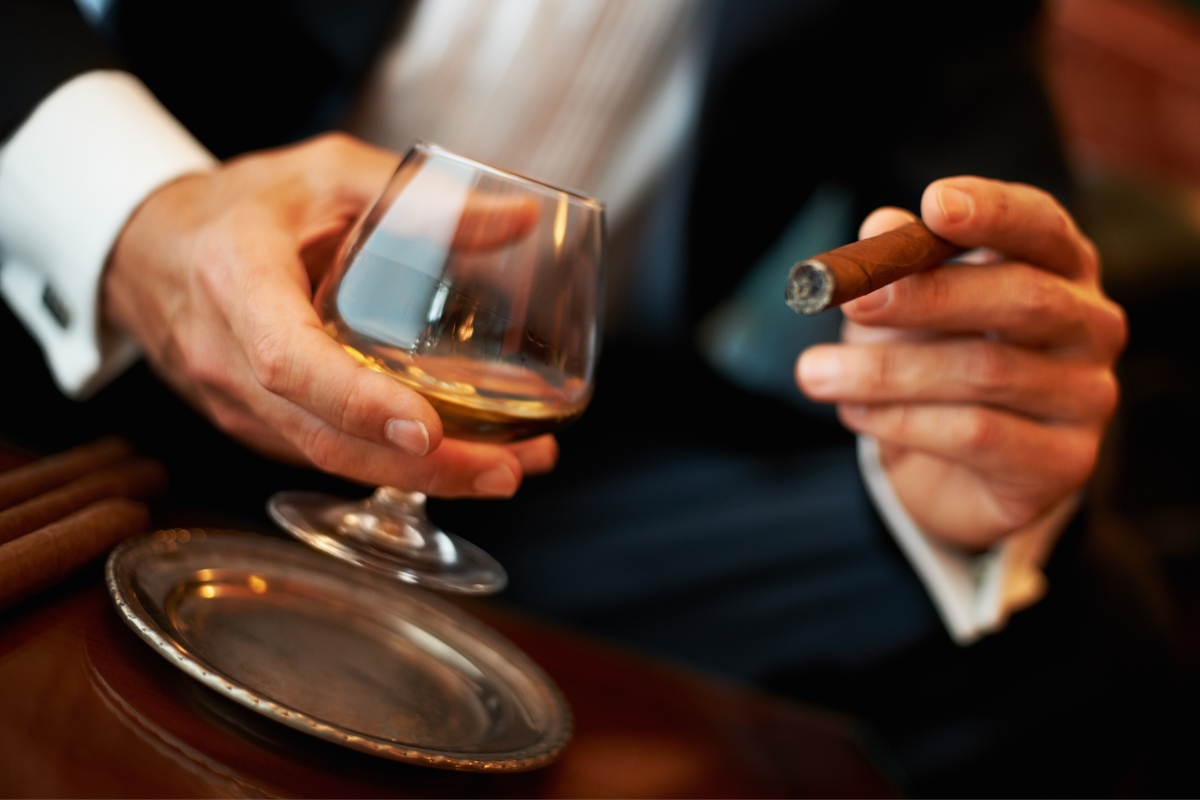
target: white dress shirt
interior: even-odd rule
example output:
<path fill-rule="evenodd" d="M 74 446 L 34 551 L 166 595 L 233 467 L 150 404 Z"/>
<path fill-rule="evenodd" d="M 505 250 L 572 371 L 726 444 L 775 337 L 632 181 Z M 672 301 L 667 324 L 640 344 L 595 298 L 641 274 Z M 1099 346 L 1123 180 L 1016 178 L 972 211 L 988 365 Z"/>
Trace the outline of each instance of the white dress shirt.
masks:
<path fill-rule="evenodd" d="M 694 0 L 438 0 L 422 0 L 405 32 L 387 49 L 368 85 L 354 132 L 398 150 L 420 137 L 552 182 L 583 188 L 607 202 L 615 228 L 684 144 L 698 114 L 704 60 Z M 216 161 L 135 77 L 122 72 L 96 71 L 76 77 L 46 97 L 0 150 L 0 292 L 40 344 L 58 384 L 65 394 L 82 399 L 117 375 L 138 356 L 135 342 L 103 325 L 99 309 L 101 277 L 110 250 L 128 218 L 153 190 L 183 175 L 214 168 Z M 982 555 L 969 555 L 920 532 L 892 491 L 873 440 L 862 437 L 859 448 L 860 469 L 873 502 L 929 592 L 951 636 L 962 645 L 1003 627 L 1012 612 L 1035 602 L 1047 591 L 1042 567 L 1077 503 L 1070 497 L 1050 513 Z"/>

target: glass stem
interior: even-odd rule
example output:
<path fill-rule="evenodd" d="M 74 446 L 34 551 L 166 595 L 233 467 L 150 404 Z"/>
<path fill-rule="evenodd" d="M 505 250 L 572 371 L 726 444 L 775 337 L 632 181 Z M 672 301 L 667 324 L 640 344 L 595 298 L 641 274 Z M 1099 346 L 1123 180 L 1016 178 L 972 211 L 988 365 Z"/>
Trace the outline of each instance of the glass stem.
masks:
<path fill-rule="evenodd" d="M 379 487 L 372 496 L 361 503 L 358 509 L 347 514 L 341 527 L 344 533 L 393 551 L 405 552 L 413 559 L 435 561 L 443 557 L 446 544 L 440 540 L 446 538 L 428 518 L 425 511 L 426 495 L 420 492 L 408 492 L 392 487 Z"/>

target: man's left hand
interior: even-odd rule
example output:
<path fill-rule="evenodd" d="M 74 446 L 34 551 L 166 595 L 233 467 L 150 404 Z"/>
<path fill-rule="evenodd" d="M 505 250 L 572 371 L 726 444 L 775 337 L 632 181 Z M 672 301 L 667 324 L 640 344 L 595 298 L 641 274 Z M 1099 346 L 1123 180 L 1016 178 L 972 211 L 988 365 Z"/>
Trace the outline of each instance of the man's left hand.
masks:
<path fill-rule="evenodd" d="M 1094 468 L 1101 438 L 1119 398 L 1113 364 L 1127 341 L 1127 324 L 1122 309 L 1103 294 L 1097 250 L 1053 197 L 1033 187 L 971 177 L 936 180 L 924 191 L 921 219 L 938 235 L 965 248 L 988 248 L 1000 255 L 979 264 L 949 264 L 909 277 L 842 306 L 847 320 L 841 344 L 810 347 L 796 363 L 800 387 L 815 400 L 837 403 L 840 420 L 853 431 L 878 439 L 882 463 L 896 494 L 918 526 L 931 535 L 972 550 L 987 548 L 1000 538 L 1035 521 L 1087 481 Z M 867 238 L 913 220 L 910 212 L 883 207 L 864 220 L 859 236 Z"/>

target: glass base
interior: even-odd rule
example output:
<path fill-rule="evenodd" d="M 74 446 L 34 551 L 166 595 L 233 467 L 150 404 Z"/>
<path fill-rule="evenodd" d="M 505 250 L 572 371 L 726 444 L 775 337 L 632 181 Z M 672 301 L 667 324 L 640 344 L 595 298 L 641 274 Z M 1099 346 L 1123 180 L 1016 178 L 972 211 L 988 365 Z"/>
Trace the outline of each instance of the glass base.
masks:
<path fill-rule="evenodd" d="M 288 491 L 275 494 L 268 500 L 267 509 L 273 520 L 293 536 L 318 550 L 343 560 L 424 588 L 469 595 L 489 595 L 500 591 L 507 585 L 507 576 L 502 566 L 483 550 L 465 540 L 441 530 L 428 519 L 425 512 L 425 494 L 381 486 L 371 497 L 361 501 L 350 501 L 321 493 Z"/>

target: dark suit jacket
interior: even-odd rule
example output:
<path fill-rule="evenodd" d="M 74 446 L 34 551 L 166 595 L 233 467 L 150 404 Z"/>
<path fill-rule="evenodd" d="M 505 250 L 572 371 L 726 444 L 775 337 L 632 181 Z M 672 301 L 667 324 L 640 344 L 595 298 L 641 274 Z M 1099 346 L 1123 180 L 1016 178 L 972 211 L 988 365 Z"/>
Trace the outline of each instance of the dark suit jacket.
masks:
<path fill-rule="evenodd" d="M 219 157 L 282 144 L 335 126 L 374 55 L 409 3 L 404 0 L 204 0 L 200 2 L 159 2 L 155 0 L 116 0 L 99 26 L 89 26 L 72 0 L 0 0 L 0 138 L 10 132 L 41 98 L 75 75 L 94 68 L 123 67 L 137 74 L 193 133 Z"/>
<path fill-rule="evenodd" d="M 744 0 L 722 4 L 718 14 L 691 229 L 695 259 L 689 297 L 693 320 L 722 298 L 770 244 L 817 184 L 832 177 L 854 188 L 863 211 L 885 202 L 913 208 L 926 182 L 948 174 L 971 173 L 1036 183 L 1062 195 L 1068 186 L 1053 123 L 1036 74 L 1033 31 L 1037 0 L 890 2 L 886 0 Z M 10 132 L 42 97 L 76 74 L 94 68 L 123 66 L 141 77 L 163 102 L 218 158 L 285 143 L 337 126 L 380 45 L 402 21 L 411 0 L 205 0 L 201 2 L 116 0 L 97 31 L 85 22 L 72 0 L 0 0 L 0 138 Z"/>
<path fill-rule="evenodd" d="M 738 436 L 729 447 L 791 451 L 822 439 L 796 423 L 794 408 L 735 389 L 713 374 L 692 349 L 691 325 L 735 286 L 822 181 L 835 180 L 852 189 L 862 212 L 884 202 L 914 208 L 927 181 L 946 175 L 972 173 L 1039 184 L 1064 197 L 1069 183 L 1050 112 L 1037 77 L 1034 41 L 1037 0 L 928 0 L 906 3 L 883 0 L 740 0 L 715 7 L 712 52 L 690 207 L 686 326 L 663 341 L 611 344 L 605 355 L 596 406 L 574 434 L 579 449 L 609 450 L 613 425 L 625 433 L 675 441 L 720 435 L 707 421 L 721 415 L 755 420 L 771 435 Z M 206 0 L 199 2 L 116 0 L 97 31 L 85 22 L 72 0 L 0 0 L 0 136 L 14 129 L 41 98 L 80 71 L 121 66 L 137 74 L 193 133 L 219 157 L 286 143 L 337 125 L 380 46 L 405 21 L 407 0 Z M 647 386 L 692 386 L 692 402 L 670 400 L 673 413 L 631 433 L 629 420 L 642 419 Z M 10 322 L 22 364 L 40 361 L 26 335 Z M 48 448 L 63 443 L 48 430 L 30 442 Z M 55 395 L 39 368 L 36 397 Z M 30 402 L 38 416 L 55 402 Z"/>

